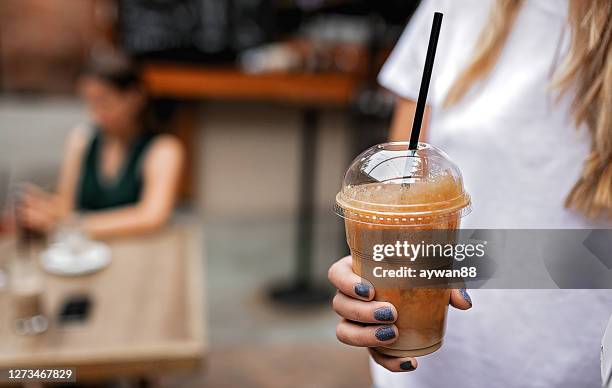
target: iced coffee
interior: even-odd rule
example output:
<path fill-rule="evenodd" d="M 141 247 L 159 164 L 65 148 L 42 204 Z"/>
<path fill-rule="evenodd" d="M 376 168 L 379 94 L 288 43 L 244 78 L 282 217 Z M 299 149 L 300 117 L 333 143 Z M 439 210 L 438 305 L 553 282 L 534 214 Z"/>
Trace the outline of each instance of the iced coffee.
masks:
<path fill-rule="evenodd" d="M 382 259 L 376 257 L 377 247 L 400 248 L 401 244 L 454 243 L 461 218 L 469 211 L 470 196 L 464 191 L 460 171 L 441 150 L 421 142 L 417 150 L 409 150 L 406 142 L 382 144 L 371 148 L 356 158 L 346 174 L 342 189 L 336 197 L 336 212 L 345 219 L 346 236 L 353 260 L 353 271 L 371 282 L 375 288 L 375 299 L 392 303 L 396 307 L 398 314 L 396 325 L 399 331 L 398 340 L 389 347 L 376 348 L 380 353 L 399 357 L 424 355 L 434 352 L 442 345 L 450 293 L 450 289 L 442 284 L 428 285 L 406 276 L 378 277 L 384 270 L 395 272 L 407 264 L 413 269 L 426 268 L 443 268 L 453 264 L 443 258 L 434 260 L 414 259 L 393 249 Z"/>

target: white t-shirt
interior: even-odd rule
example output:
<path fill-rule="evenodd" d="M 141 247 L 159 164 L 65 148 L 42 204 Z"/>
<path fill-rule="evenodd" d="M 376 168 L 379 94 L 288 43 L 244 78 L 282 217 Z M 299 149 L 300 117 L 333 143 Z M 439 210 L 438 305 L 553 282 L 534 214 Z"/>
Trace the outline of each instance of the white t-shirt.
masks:
<path fill-rule="evenodd" d="M 445 110 L 441 106 L 450 87 L 471 56 L 479 34 L 489 14 L 492 0 L 425 0 L 414 16 L 379 76 L 379 83 L 402 97 L 417 99 L 434 11 L 443 11 L 444 16 L 428 98 L 432 111 L 428 141 L 446 151 L 461 169 L 466 187 L 473 200 L 473 211 L 463 222 L 463 227 L 498 228 L 576 228 L 611 227 L 611 223 L 591 221 L 563 206 L 564 199 L 579 176 L 583 162 L 589 151 L 589 136 L 585 128 L 575 129 L 569 109 L 571 96 L 565 96 L 557 103 L 556 96 L 549 87 L 552 76 L 568 49 L 569 33 L 566 22 L 567 2 L 527 0 L 521 9 L 498 62 L 486 79 L 478 83 L 459 103 Z M 605 327 L 612 310 L 612 290 L 471 290 L 474 308 L 466 312 L 450 309 L 444 346 L 434 354 L 420 358 L 417 372 L 393 374 L 373 364 L 374 381 L 377 387 L 601 387 L 600 346 Z"/>
<path fill-rule="evenodd" d="M 602 380 L 604 384 L 603 388 L 612 388 L 612 318 L 611 318 L 608 325 L 601 347 L 601 362 Z"/>

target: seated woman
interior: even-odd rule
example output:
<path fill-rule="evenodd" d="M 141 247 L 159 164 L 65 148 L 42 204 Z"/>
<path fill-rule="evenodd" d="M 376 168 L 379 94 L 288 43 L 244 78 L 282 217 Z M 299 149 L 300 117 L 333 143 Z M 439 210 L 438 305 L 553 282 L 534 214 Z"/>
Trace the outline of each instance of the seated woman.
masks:
<path fill-rule="evenodd" d="M 175 204 L 184 158 L 184 151 L 177 139 L 171 135 L 158 133 L 150 118 L 148 99 L 137 70 L 126 58 L 108 54 L 95 60 L 84 70 L 79 83 L 79 88 L 85 100 L 93 123 L 90 128 L 76 128 L 68 139 L 56 193 L 47 193 L 34 186 L 26 186 L 18 211 L 20 221 L 25 227 L 42 232 L 50 232 L 57 224 L 75 212 L 80 214 L 81 226 L 86 233 L 95 238 L 141 233 L 158 229 L 167 221 Z"/>

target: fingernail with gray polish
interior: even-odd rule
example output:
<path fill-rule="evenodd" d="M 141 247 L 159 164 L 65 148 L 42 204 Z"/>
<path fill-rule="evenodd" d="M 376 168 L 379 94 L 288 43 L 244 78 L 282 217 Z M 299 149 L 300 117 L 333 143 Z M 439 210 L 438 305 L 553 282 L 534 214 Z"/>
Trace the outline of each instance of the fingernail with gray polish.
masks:
<path fill-rule="evenodd" d="M 390 326 L 385 326 L 378 328 L 375 333 L 376 338 L 380 341 L 387 341 L 393 339 L 396 335 L 394 329 Z"/>
<path fill-rule="evenodd" d="M 470 306 L 472 306 L 472 302 L 471 298 L 467 292 L 468 291 L 464 288 L 460 288 L 459 291 L 462 297 L 468 302 Z"/>
<path fill-rule="evenodd" d="M 400 369 L 404 370 L 405 371 L 413 371 L 416 369 L 412 363 L 411 361 L 405 361 L 400 364 Z"/>
<path fill-rule="evenodd" d="M 369 285 L 363 283 L 359 283 L 355 285 L 354 290 L 356 294 L 362 297 L 367 298 L 369 297 L 369 293 L 370 289 Z"/>
<path fill-rule="evenodd" d="M 388 307 L 380 307 L 374 311 L 374 317 L 376 320 L 386 322 L 395 320 L 394 319 L 394 317 L 392 309 Z"/>

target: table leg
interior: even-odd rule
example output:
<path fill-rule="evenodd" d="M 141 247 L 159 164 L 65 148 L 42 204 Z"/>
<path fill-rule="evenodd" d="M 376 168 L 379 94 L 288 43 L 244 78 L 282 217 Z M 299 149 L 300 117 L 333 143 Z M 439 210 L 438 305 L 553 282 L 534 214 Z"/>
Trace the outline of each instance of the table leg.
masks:
<path fill-rule="evenodd" d="M 305 288 L 309 285 L 312 268 L 312 259 L 314 223 L 314 208 L 316 188 L 316 174 L 317 148 L 316 144 L 318 136 L 319 118 L 318 112 L 314 110 L 306 110 L 304 113 L 301 132 L 302 132 L 301 168 L 299 188 L 299 200 L 298 204 L 299 208 L 296 238 L 296 263 L 295 284 Z"/>
<path fill-rule="evenodd" d="M 293 280 L 286 284 L 270 289 L 270 295 L 273 300 L 284 303 L 300 305 L 325 303 L 329 301 L 332 295 L 330 288 L 317 284 L 313 278 L 313 247 L 316 170 L 317 154 L 316 156 L 319 125 L 319 112 L 314 109 L 306 109 L 303 114 L 301 133 L 301 157 L 299 191 L 299 210 L 297 222 L 295 248 L 295 271 L 293 275 Z"/>

